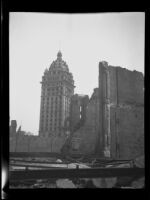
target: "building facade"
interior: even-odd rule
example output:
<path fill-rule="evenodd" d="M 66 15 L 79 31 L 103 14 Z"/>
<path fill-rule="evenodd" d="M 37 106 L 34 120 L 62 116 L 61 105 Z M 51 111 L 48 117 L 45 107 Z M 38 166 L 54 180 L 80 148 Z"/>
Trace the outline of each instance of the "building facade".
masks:
<path fill-rule="evenodd" d="M 59 51 L 57 55 L 57 59 L 51 63 L 50 68 L 45 70 L 44 75 L 43 74 L 41 85 L 42 83 L 41 92 L 41 98 L 40 115 L 39 136 L 49 136 L 53 135 L 58 136 L 63 136 L 64 134 L 64 125 L 65 121 L 70 115 L 70 104 L 71 98 L 74 93 L 74 82 L 72 74 L 69 71 L 68 65 L 66 63 L 62 58 L 62 53 Z"/>

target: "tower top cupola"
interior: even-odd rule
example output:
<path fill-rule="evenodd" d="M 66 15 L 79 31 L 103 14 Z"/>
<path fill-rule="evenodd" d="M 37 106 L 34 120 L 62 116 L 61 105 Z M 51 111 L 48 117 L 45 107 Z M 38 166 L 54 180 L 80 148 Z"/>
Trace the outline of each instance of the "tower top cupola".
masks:
<path fill-rule="evenodd" d="M 57 58 L 60 59 L 62 58 L 62 54 L 60 50 L 59 51 L 57 54 Z"/>

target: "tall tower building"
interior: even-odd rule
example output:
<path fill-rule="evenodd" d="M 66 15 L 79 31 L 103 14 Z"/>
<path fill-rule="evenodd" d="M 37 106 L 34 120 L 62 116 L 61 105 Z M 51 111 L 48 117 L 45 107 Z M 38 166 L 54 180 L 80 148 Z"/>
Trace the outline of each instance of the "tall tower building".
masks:
<path fill-rule="evenodd" d="M 47 136 L 54 135 L 59 136 L 63 135 L 64 131 L 64 125 L 65 121 L 70 115 L 70 104 L 71 98 L 74 93 L 74 82 L 72 74 L 69 71 L 68 66 L 64 60 L 62 60 L 62 53 L 59 51 L 57 54 L 57 58 L 56 60 L 52 62 L 49 69 L 46 69 L 43 76 L 42 75 L 41 98 L 40 114 L 39 135 L 42 136 Z"/>

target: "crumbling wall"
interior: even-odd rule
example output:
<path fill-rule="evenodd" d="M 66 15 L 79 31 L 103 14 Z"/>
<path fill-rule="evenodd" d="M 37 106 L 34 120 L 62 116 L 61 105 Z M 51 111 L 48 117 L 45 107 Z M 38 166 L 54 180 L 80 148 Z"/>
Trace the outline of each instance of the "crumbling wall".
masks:
<path fill-rule="evenodd" d="M 107 62 L 99 62 L 99 88 L 95 90 L 87 106 L 86 115 L 86 120 L 84 124 L 81 128 L 74 132 L 67 153 L 97 154 L 104 157 L 110 157 L 116 159 L 131 159 L 144 154 L 144 78 L 141 72 L 127 70 L 125 68 L 109 66 Z"/>
<path fill-rule="evenodd" d="M 111 147 L 110 152 L 111 150 L 111 155 L 113 158 L 117 158 L 128 159 L 143 155 L 144 153 L 144 109 L 140 107 L 136 107 L 130 106 L 132 107 L 127 107 L 111 108 Z"/>
<path fill-rule="evenodd" d="M 100 128 L 101 142 L 103 147 L 104 155 L 110 157 L 124 159 L 129 159 L 138 156 L 142 155 L 144 152 L 144 90 L 144 78 L 142 73 L 135 71 L 131 71 L 124 68 L 118 67 L 109 66 L 107 62 L 100 62 L 99 67 L 99 82 L 100 104 Z M 108 123 L 110 126 L 110 130 L 108 130 Z M 108 151 L 109 155 L 105 152 Z"/>
<path fill-rule="evenodd" d="M 88 104 L 87 105 L 85 115 L 86 115 L 85 117 L 86 119 L 84 125 L 74 132 L 70 144 L 70 148 L 69 148 L 67 153 L 71 153 L 72 154 L 76 153 L 87 154 L 94 154 L 96 149 L 98 134 L 98 114 L 99 116 L 98 107 L 98 89 L 95 89 L 93 94 Z"/>

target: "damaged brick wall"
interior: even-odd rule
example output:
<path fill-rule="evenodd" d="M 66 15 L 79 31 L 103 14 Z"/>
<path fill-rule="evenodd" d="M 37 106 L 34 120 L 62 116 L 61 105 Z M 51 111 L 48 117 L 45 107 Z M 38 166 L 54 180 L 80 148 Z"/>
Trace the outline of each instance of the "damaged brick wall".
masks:
<path fill-rule="evenodd" d="M 95 149 L 97 144 L 98 130 L 99 129 L 98 124 L 98 114 L 99 116 L 98 107 L 98 88 L 94 89 L 94 92 L 87 105 L 86 110 L 86 119 L 84 125 L 74 132 L 71 140 L 70 147 L 68 150 L 68 153 L 74 154 L 75 153 L 87 154 L 91 154 L 95 153 Z"/>
<path fill-rule="evenodd" d="M 135 71 L 131 71 L 124 68 L 118 67 L 109 66 L 107 62 L 99 62 L 99 83 L 100 105 L 100 131 L 101 139 L 100 143 L 103 143 L 103 148 L 105 156 L 111 157 L 119 159 L 128 159 L 136 157 L 142 155 L 144 152 L 144 90 L 144 78 L 142 73 Z"/>
<path fill-rule="evenodd" d="M 85 123 L 81 128 L 74 132 L 70 143 L 67 152 L 68 153 L 97 154 L 104 157 L 110 157 L 116 159 L 131 159 L 144 154 L 144 78 L 141 72 L 127 70 L 125 68 L 109 66 L 107 62 L 99 62 L 99 88 L 94 90 L 94 92 L 87 106 L 86 115 L 86 119 Z"/>

